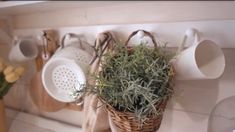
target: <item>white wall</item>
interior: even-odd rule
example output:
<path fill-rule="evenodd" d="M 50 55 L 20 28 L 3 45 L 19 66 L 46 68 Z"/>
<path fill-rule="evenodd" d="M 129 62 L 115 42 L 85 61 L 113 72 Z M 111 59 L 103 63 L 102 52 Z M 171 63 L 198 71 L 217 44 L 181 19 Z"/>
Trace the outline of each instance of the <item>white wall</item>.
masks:
<path fill-rule="evenodd" d="M 96 4 L 92 4 L 91 2 L 70 2 L 72 3 L 61 2 L 56 5 L 62 10 L 56 11 L 56 6 L 52 6 L 48 9 L 48 5 L 56 4 L 55 2 L 51 4 L 45 3 L 44 5 L 40 5 L 40 13 L 30 13 L 35 11 L 31 8 L 26 8 L 22 9 L 22 14 L 13 16 L 13 20 L 15 28 L 34 28 L 51 27 L 72 26 L 89 25 L 112 24 L 149 23 L 161 22 L 184 21 L 211 20 L 235 19 L 235 16 L 233 12 L 235 12 L 235 1 L 204 1 L 165 1 L 150 1 L 146 2 L 142 1 L 124 2 L 119 2 L 92 2 Z M 46 12 L 47 9 L 51 11 Z M 37 6 L 33 9 L 36 10 Z M 65 6 L 63 7 L 63 3 Z"/>

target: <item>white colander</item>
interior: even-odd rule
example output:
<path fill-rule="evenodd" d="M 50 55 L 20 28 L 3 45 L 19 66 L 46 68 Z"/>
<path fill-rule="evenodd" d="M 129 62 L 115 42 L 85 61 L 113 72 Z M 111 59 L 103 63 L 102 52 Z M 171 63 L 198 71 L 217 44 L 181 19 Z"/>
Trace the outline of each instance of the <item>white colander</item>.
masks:
<path fill-rule="evenodd" d="M 64 46 L 64 43 L 66 36 L 80 38 L 75 34 L 69 33 L 64 36 L 62 40 L 62 44 L 61 46 L 53 56 L 45 65 L 42 71 L 42 80 L 44 87 L 50 96 L 51 96 L 57 100 L 63 102 L 74 102 L 75 100 L 71 95 L 71 93 L 75 90 L 80 90 L 86 83 L 86 74 L 88 71 L 90 66 L 89 63 L 92 58 L 92 55 L 86 51 L 86 50 L 81 42 L 77 43 L 71 44 Z"/>

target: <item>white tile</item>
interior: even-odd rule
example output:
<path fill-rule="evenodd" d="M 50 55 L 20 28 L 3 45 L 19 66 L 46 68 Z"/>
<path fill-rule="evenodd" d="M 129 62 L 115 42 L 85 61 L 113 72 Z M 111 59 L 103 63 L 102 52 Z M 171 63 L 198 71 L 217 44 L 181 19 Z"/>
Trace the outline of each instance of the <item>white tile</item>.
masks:
<path fill-rule="evenodd" d="M 194 112 L 199 113 L 205 114 L 209 114 L 215 105 L 218 99 L 219 83 L 219 81 L 217 80 L 207 80 L 203 81 L 178 81 L 176 87 L 177 91 L 178 91 L 169 103 L 168 108 Z"/>
<path fill-rule="evenodd" d="M 221 78 L 219 86 L 218 101 L 223 100 L 223 99 L 228 97 L 233 96 L 235 95 L 235 87 L 234 89 L 235 83 L 235 69 L 234 71 L 235 65 L 235 60 L 234 58 L 235 54 L 235 50 L 233 49 L 227 49 L 225 53 L 227 54 L 225 54 L 226 60 L 226 64 L 224 73 Z"/>
<path fill-rule="evenodd" d="M 180 111 L 172 110 L 167 109 L 164 114 L 164 116 L 162 122 L 162 123 L 158 132 L 207 132 L 207 124 L 209 116 L 208 115 L 204 115 L 193 113 Z"/>
<path fill-rule="evenodd" d="M 65 131 L 73 132 L 77 132 L 81 131 L 81 128 L 76 126 L 71 125 L 53 120 L 48 119 L 33 115 L 26 113 L 21 113 L 23 112 L 17 113 L 15 116 L 15 111 L 13 110 L 7 109 L 7 116 L 14 119 L 13 124 L 12 122 L 10 127 L 13 131 L 14 128 L 22 127 L 26 127 L 25 126 L 28 128 L 29 126 L 29 130 L 33 130 L 34 129 L 39 128 L 43 130 L 48 130 L 55 132 L 67 132 Z M 19 128 L 17 132 L 26 132 L 24 131 L 20 131 L 21 129 Z M 28 131 L 31 132 L 35 132 L 33 131 Z M 38 132 L 40 131 L 35 131 Z M 43 132 L 45 131 L 41 131 Z M 21 123 L 18 123 L 19 122 Z"/>
<path fill-rule="evenodd" d="M 32 125 L 19 120 L 14 120 L 11 125 L 10 130 L 9 128 L 9 132 L 56 132 L 51 130 L 50 130 L 43 128 L 42 128 L 35 126 Z"/>
<path fill-rule="evenodd" d="M 84 116 L 84 112 L 71 110 L 66 109 L 62 109 L 62 110 L 55 112 L 42 112 L 41 114 L 46 117 L 47 117 L 60 121 L 66 122 L 70 124 L 76 125 L 77 126 L 81 126 L 82 123 L 85 117 Z"/>
<path fill-rule="evenodd" d="M 14 120 L 13 118 L 7 117 L 6 116 L 7 128 L 10 128 L 11 125 Z"/>

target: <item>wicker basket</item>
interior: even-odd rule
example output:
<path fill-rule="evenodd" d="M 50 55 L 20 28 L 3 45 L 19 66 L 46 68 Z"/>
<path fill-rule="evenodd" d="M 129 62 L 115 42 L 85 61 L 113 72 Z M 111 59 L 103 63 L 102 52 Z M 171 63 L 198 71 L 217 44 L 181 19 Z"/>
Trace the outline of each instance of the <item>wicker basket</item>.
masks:
<path fill-rule="evenodd" d="M 120 131 L 121 132 L 156 132 L 159 128 L 160 127 L 163 115 L 163 113 L 165 109 L 167 102 L 167 100 L 163 101 L 161 101 L 163 102 L 159 104 L 161 105 L 156 106 L 156 109 L 160 111 L 161 114 L 157 116 L 154 116 L 150 117 L 142 124 L 139 123 L 138 119 L 135 118 L 134 113 L 128 112 L 120 112 L 115 110 L 112 106 L 108 105 L 106 106 L 106 110 L 107 110 L 113 123 Z"/>
<path fill-rule="evenodd" d="M 161 114 L 157 115 L 149 115 L 148 119 L 141 124 L 137 118 L 136 118 L 134 114 L 135 113 L 118 111 L 106 102 L 101 98 L 98 99 L 105 104 L 103 105 L 106 105 L 106 109 L 109 115 L 109 119 L 111 119 L 112 123 L 118 130 L 118 132 L 156 132 L 160 127 L 163 116 L 163 114 L 167 104 L 167 101 L 170 99 L 168 98 L 166 99 L 161 101 L 161 102 L 156 104 L 155 107 Z M 129 40 L 140 31 L 144 32 L 143 33 L 151 38 L 155 48 L 157 48 L 157 44 L 152 34 L 146 31 L 142 30 L 138 30 L 134 32 L 128 37 L 128 39 L 125 44 L 127 47 L 129 52 L 131 53 L 132 51 L 132 47 L 128 45 Z M 115 129 L 114 132 L 116 132 Z"/>

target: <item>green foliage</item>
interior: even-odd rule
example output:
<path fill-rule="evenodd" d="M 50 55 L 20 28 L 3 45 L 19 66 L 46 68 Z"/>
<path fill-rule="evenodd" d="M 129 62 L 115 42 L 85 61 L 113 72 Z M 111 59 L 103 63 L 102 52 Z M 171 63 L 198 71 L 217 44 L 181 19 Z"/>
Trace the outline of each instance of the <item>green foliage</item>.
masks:
<path fill-rule="evenodd" d="M 3 98 L 8 92 L 11 87 L 12 87 L 13 83 L 8 83 L 10 82 L 5 81 L 5 77 L 3 73 L 0 73 L 0 99 L 4 99 Z"/>
<path fill-rule="evenodd" d="M 119 111 L 126 111 L 134 113 L 137 118 L 141 121 L 144 121 L 150 115 L 156 115 L 161 114 L 158 108 L 155 108 L 155 106 L 165 100 L 169 99 L 173 93 L 173 71 L 172 67 L 170 63 L 171 55 L 167 53 L 165 47 L 150 48 L 142 44 L 131 48 L 126 47 L 121 44 L 116 44 L 114 48 L 114 52 L 109 52 L 105 54 L 102 63 L 102 71 L 98 73 L 95 77 L 97 82 L 95 86 L 88 86 L 86 91 L 91 91 L 96 93 L 99 97 L 107 103 L 112 106 Z"/>

